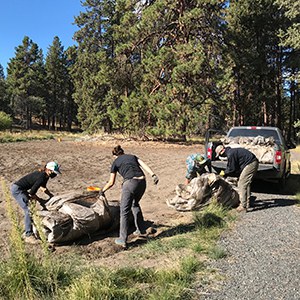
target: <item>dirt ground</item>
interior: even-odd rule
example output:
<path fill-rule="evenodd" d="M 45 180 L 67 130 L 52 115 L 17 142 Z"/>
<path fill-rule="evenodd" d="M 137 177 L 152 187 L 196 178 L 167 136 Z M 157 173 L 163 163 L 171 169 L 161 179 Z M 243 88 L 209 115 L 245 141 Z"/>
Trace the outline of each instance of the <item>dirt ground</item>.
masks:
<path fill-rule="evenodd" d="M 190 145 L 150 142 L 139 142 L 127 140 L 116 140 L 111 138 L 106 140 L 88 139 L 75 141 L 67 140 L 53 140 L 0 144 L 0 175 L 8 185 L 28 173 L 35 170 L 44 165 L 47 161 L 54 160 L 61 164 L 62 175 L 48 181 L 48 189 L 56 195 L 72 191 L 86 192 L 87 186 L 94 185 L 102 187 L 109 180 L 110 166 L 113 160 L 111 153 L 113 147 L 120 143 L 126 153 L 135 154 L 150 166 L 160 179 L 157 186 L 152 183 L 151 177 L 147 174 L 147 191 L 140 202 L 146 223 L 157 231 L 148 237 L 148 241 L 161 235 L 167 235 L 170 230 L 181 224 L 191 223 L 192 213 L 180 213 L 167 206 L 166 200 L 173 197 L 176 185 L 185 181 L 185 159 L 189 154 L 197 152 L 203 153 L 203 145 L 197 144 Z M 91 239 L 85 239 L 72 245 L 56 246 L 55 256 L 71 250 L 93 260 L 97 260 L 102 263 L 112 265 L 124 260 L 128 252 L 136 251 L 143 240 L 134 240 L 130 237 L 128 250 L 124 251 L 114 244 L 114 240 L 118 235 L 118 230 L 96 236 Z M 1 253 L 5 253 L 10 224 L 7 216 L 4 199 L 0 192 L 0 249 Z M 106 196 L 109 201 L 118 201 L 121 193 L 121 178 L 118 174 L 116 183 L 113 188 L 106 192 Z M 15 208 L 22 213 L 16 203 Z"/>
<path fill-rule="evenodd" d="M 155 233 L 149 235 L 147 239 L 135 239 L 130 235 L 129 240 L 129 248 L 125 251 L 114 244 L 114 239 L 119 235 L 117 230 L 96 235 L 91 238 L 85 238 L 71 245 L 56 246 L 53 254 L 58 256 L 67 253 L 74 252 L 80 255 L 91 263 L 111 266 L 125 266 L 129 263 L 141 266 L 157 266 L 158 262 L 154 259 L 132 258 L 141 249 L 140 245 L 151 240 L 171 235 L 177 226 L 191 223 L 193 214 L 189 212 L 179 212 L 167 206 L 166 200 L 174 197 L 176 185 L 185 181 L 185 160 L 189 154 L 197 152 L 204 153 L 204 147 L 200 144 L 190 144 L 192 145 L 153 142 L 140 142 L 129 140 L 117 140 L 113 138 L 91 139 L 87 138 L 79 140 L 66 140 L 68 139 L 0 144 L 0 176 L 8 186 L 24 175 L 41 167 L 48 161 L 55 160 L 61 165 L 62 175 L 50 180 L 48 184 L 48 189 L 56 195 L 72 191 L 86 193 L 87 186 L 93 185 L 103 187 L 109 178 L 110 166 L 113 160 L 111 150 L 119 143 L 127 153 L 135 154 L 150 166 L 158 176 L 160 181 L 157 186 L 153 184 L 150 177 L 147 173 L 147 190 L 140 203 L 147 224 L 155 229 Z M 0 253 L 6 256 L 10 224 L 7 215 L 4 198 L 0 192 Z M 118 174 L 115 186 L 105 193 L 108 201 L 118 201 L 121 193 L 121 178 Z M 170 259 L 160 262 L 161 266 L 170 264 Z M 16 208 L 23 217 L 21 209 L 13 202 Z M 297 155 L 297 160 L 300 156 L 298 152 L 292 152 L 292 156 Z M 21 223 L 23 226 L 23 218 L 21 218 Z M 29 245 L 34 248 L 39 246 Z"/>

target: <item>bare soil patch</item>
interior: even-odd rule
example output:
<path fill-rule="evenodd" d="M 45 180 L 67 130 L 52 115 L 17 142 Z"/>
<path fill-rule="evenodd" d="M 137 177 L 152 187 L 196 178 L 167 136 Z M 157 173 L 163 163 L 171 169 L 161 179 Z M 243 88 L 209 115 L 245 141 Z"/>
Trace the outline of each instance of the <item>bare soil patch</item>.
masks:
<path fill-rule="evenodd" d="M 113 160 L 111 149 L 119 143 L 127 153 L 135 154 L 147 163 L 158 176 L 160 180 L 157 186 L 153 184 L 151 179 L 147 173 L 147 190 L 141 201 L 145 221 L 157 231 L 146 238 L 136 238 L 130 236 L 128 249 L 124 251 L 113 243 L 118 234 L 118 229 L 107 232 L 101 232 L 91 237 L 87 237 L 70 245 L 57 246 L 52 255 L 59 256 L 68 253 L 77 253 L 93 264 L 109 266 L 109 267 L 133 265 L 147 267 L 161 267 L 173 265 L 176 257 L 185 255 L 181 251 L 160 257 L 147 256 L 143 251 L 141 245 L 156 239 L 162 239 L 175 234 L 177 229 L 192 223 L 192 212 L 179 212 L 167 206 L 166 200 L 174 197 L 176 185 L 184 182 L 186 169 L 185 162 L 187 155 L 197 152 L 204 153 L 204 147 L 200 144 L 180 144 L 156 142 L 139 142 L 135 141 L 110 139 L 105 141 L 100 139 L 72 141 L 65 139 L 59 140 L 25 142 L 0 144 L 0 177 L 4 178 L 8 186 L 13 182 L 26 174 L 43 166 L 47 161 L 54 160 L 59 162 L 63 174 L 49 181 L 48 188 L 56 195 L 72 191 L 85 193 L 88 185 L 104 186 L 109 177 L 110 167 Z M 0 192 L 0 252 L 3 256 L 7 254 L 10 223 L 6 213 L 5 200 Z M 116 185 L 110 190 L 106 194 L 109 201 L 114 202 L 120 200 L 122 178 L 118 174 Z M 292 153 L 292 158 L 297 170 L 300 159 L 300 153 L 296 148 Z M 23 223 L 23 213 L 17 204 L 13 202 L 15 209 L 20 213 L 22 225 Z M 29 245 L 29 251 L 38 251 L 39 246 Z"/>
<path fill-rule="evenodd" d="M 138 239 L 130 237 L 130 246 L 128 250 L 124 251 L 114 244 L 114 240 L 118 235 L 118 230 L 107 232 L 102 232 L 90 238 L 86 238 L 71 245 L 57 246 L 53 255 L 58 255 L 68 252 L 73 251 L 83 256 L 88 260 L 110 266 L 125 265 L 129 254 L 139 251 L 140 245 L 150 240 L 164 236 L 172 235 L 172 231 L 178 226 L 192 223 L 192 213 L 187 212 L 183 213 L 178 212 L 167 206 L 166 200 L 173 197 L 176 184 L 184 183 L 185 171 L 185 161 L 187 156 L 192 153 L 204 151 L 203 145 L 197 144 L 189 145 L 152 142 L 121 141 L 115 140 L 104 141 L 95 139 L 95 140 L 82 141 L 54 140 L 0 144 L 0 175 L 4 178 L 8 185 L 28 173 L 44 165 L 47 161 L 56 160 L 61 165 L 62 175 L 50 180 L 47 187 L 56 195 L 72 191 L 86 192 L 86 188 L 91 185 L 104 186 L 109 177 L 110 167 L 113 160 L 111 149 L 119 143 L 127 153 L 135 154 L 148 164 L 158 176 L 160 181 L 156 187 L 147 173 L 147 190 L 141 202 L 144 218 L 157 231 L 145 239 Z M 6 212 L 4 199 L 0 193 L 0 250 L 2 254 L 6 253 L 10 224 Z M 122 179 L 118 174 L 116 184 L 111 190 L 107 191 L 106 196 L 109 201 L 118 201 L 120 197 Z M 157 261 L 146 260 L 136 260 L 136 264 L 147 266 L 157 265 Z M 14 203 L 16 209 L 22 213 L 18 206 Z M 169 264 L 168 259 L 161 264 Z"/>

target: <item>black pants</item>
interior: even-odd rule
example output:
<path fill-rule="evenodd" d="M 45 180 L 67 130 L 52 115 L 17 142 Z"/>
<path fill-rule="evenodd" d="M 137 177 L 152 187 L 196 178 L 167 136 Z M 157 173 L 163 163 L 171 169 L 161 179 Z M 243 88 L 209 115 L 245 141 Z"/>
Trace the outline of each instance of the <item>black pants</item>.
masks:
<path fill-rule="evenodd" d="M 139 202 L 143 195 L 146 189 L 146 179 L 132 179 L 126 180 L 123 184 L 122 189 L 122 193 L 120 207 L 120 232 L 119 236 L 122 241 L 126 242 L 128 234 L 129 218 L 130 212 L 132 212 L 134 218 L 134 222 L 137 230 L 143 231 L 143 225 L 144 221 L 142 213 Z"/>

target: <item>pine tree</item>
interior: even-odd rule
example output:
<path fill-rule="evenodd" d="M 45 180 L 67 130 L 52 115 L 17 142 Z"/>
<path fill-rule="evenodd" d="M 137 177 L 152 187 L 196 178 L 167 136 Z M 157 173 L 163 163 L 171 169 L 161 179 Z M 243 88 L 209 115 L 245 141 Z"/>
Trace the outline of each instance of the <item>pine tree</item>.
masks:
<path fill-rule="evenodd" d="M 7 92 L 7 86 L 3 69 L 3 67 L 0 63 L 0 111 L 5 111 L 3 112 L 9 113 L 10 112 L 9 108 L 9 104 Z"/>
<path fill-rule="evenodd" d="M 65 124 L 65 116 L 67 112 L 65 103 L 67 102 L 67 97 L 66 92 L 68 84 L 68 76 L 67 67 L 66 56 L 64 52 L 64 48 L 61 43 L 61 42 L 58 36 L 54 37 L 52 45 L 49 48 L 47 53 L 45 66 L 46 72 L 47 87 L 48 97 L 46 103 L 48 124 L 49 128 L 55 129 L 57 122 L 61 130 Z"/>
<path fill-rule="evenodd" d="M 41 49 L 39 49 L 38 45 L 32 41 L 29 37 L 25 36 L 20 46 L 16 47 L 15 57 L 10 60 L 7 71 L 7 80 L 9 93 L 12 105 L 13 112 L 15 116 L 19 116 L 25 123 L 27 129 L 31 128 L 32 124 L 32 117 L 40 117 L 43 112 L 45 103 L 43 98 L 44 84 L 44 73 L 43 54 Z"/>
<path fill-rule="evenodd" d="M 289 21 L 286 27 L 280 33 L 281 44 L 286 47 L 285 58 L 285 86 L 287 89 L 285 96 L 289 105 L 286 109 L 289 117 L 288 120 L 288 132 L 287 137 L 288 139 L 296 137 L 296 131 L 293 125 L 296 121 L 300 119 L 300 91 L 298 82 L 300 77 L 300 11 L 299 13 L 300 1 L 298 0 L 293 0 L 289 1 L 285 0 L 277 0 L 276 2 L 282 9 L 283 13 Z M 299 121 L 296 123 L 299 124 Z"/>
<path fill-rule="evenodd" d="M 133 82 L 135 88 L 132 93 L 123 94 L 123 103 L 121 107 L 123 125 L 133 130 L 139 128 L 156 135 L 163 136 L 186 138 L 187 133 L 195 132 L 200 122 L 207 122 L 207 115 L 205 106 L 219 97 L 219 93 L 217 85 L 221 62 L 221 53 L 220 49 L 222 37 L 221 25 L 222 21 L 221 14 L 223 7 L 223 1 L 174 1 L 166 0 L 162 1 L 139 1 L 133 6 L 131 1 L 117 1 L 124 14 L 116 31 L 121 39 L 117 39 L 116 54 L 126 62 L 130 62 L 134 73 L 139 74 Z"/>
<path fill-rule="evenodd" d="M 283 117 L 282 110 L 282 91 L 283 81 L 282 77 L 283 63 L 283 50 L 279 43 L 278 34 L 284 23 L 280 9 L 272 0 L 262 0 L 254 1 L 244 0 L 242 1 L 230 1 L 229 7 L 226 20 L 228 25 L 228 43 L 230 46 L 231 56 L 234 63 L 233 73 L 235 80 L 235 85 L 234 98 L 232 104 L 236 116 L 234 122 L 235 125 L 255 124 L 262 125 L 275 125 L 281 127 L 281 122 Z"/>
<path fill-rule="evenodd" d="M 74 99 L 78 106 L 78 118 L 83 129 L 89 131 L 95 131 L 104 127 L 109 132 L 111 128 L 111 123 L 107 115 L 107 103 L 105 99 L 110 89 L 111 81 L 113 77 L 112 72 L 113 68 L 111 61 L 114 55 L 114 44 L 112 38 L 110 26 L 112 26 L 111 22 L 114 17 L 114 1 L 89 0 L 82 3 L 86 10 L 85 12 L 81 12 L 79 16 L 75 18 L 75 23 L 81 28 L 75 33 L 74 37 L 78 44 L 78 51 L 76 61 L 72 69 L 72 77 L 75 88 Z"/>
<path fill-rule="evenodd" d="M 283 8 L 285 16 L 290 20 L 291 20 L 291 22 L 287 29 L 283 32 L 281 32 L 282 42 L 282 43 L 295 49 L 300 49 L 300 10 L 299 12 L 300 5 L 300 1 L 298 0 L 276 0 L 275 2 L 282 8 Z"/>
<path fill-rule="evenodd" d="M 67 128 L 70 132 L 72 128 L 72 126 L 73 122 L 74 123 L 78 126 L 77 114 L 77 106 L 73 98 L 73 93 L 74 95 L 75 90 L 71 75 L 76 61 L 77 55 L 77 50 L 75 46 L 72 46 L 67 48 L 65 52 L 66 60 L 67 73 L 66 84 L 67 82 L 66 91 L 66 98 L 65 109 L 66 113 L 64 117 L 65 117 L 65 123 L 67 124 Z"/>

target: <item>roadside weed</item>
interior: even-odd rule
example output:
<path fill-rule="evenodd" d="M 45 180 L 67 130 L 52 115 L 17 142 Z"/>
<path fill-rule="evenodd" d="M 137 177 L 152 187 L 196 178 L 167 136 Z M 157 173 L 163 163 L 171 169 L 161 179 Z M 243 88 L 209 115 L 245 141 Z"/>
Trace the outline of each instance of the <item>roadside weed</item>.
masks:
<path fill-rule="evenodd" d="M 209 257 L 216 260 L 219 259 L 223 258 L 227 256 L 225 249 L 222 249 L 224 248 L 217 246 L 213 246 L 215 247 L 210 248 L 207 253 Z"/>
<path fill-rule="evenodd" d="M 61 297 L 72 300 L 79 299 L 157 299 L 192 299 L 191 295 L 193 291 L 189 288 L 190 282 L 201 267 L 197 259 L 191 258 L 186 258 L 180 265 L 179 269 L 157 270 L 150 268 L 123 268 L 112 270 L 97 268 L 90 269 L 83 272 L 79 278 L 75 280 L 63 291 L 61 291 Z"/>
<path fill-rule="evenodd" d="M 21 236 L 22 235 L 22 231 L 19 225 L 19 219 L 15 207 L 13 206 L 11 197 L 4 179 L 2 179 L 1 184 L 2 190 L 6 204 L 6 209 L 8 217 L 11 223 L 11 231 L 9 237 L 9 258 L 7 259 L 2 258 L 0 266 L 0 299 L 40 299 L 53 298 L 53 295 L 57 293 L 58 287 L 62 286 L 69 281 L 70 276 L 69 271 L 65 268 L 65 264 L 58 263 L 57 261 L 51 260 L 49 256 L 42 255 L 42 257 L 38 257 L 34 251 L 28 252 L 25 244 Z M 41 244 L 35 246 L 41 248 Z"/>
<path fill-rule="evenodd" d="M 1 183 L 3 195 L 6 202 L 7 213 L 12 225 L 11 229 L 11 233 L 9 237 L 10 254 L 11 258 L 6 264 L 1 264 L 1 272 L 4 277 L 0 276 L 5 280 L 0 280 L 0 290 L 6 294 L 10 296 L 16 296 L 21 297 L 23 295 L 29 299 L 33 299 L 34 295 L 34 291 L 31 286 L 30 279 L 30 275 L 28 271 L 29 263 L 25 251 L 25 246 L 22 240 L 21 235 L 21 230 L 19 224 L 18 217 L 13 207 L 9 191 L 4 179 L 1 179 Z M 7 274 L 10 275 L 8 278 Z"/>
<path fill-rule="evenodd" d="M 200 243 L 195 243 L 192 248 L 193 251 L 197 253 L 200 253 L 204 251 L 204 248 L 202 244 Z"/>

